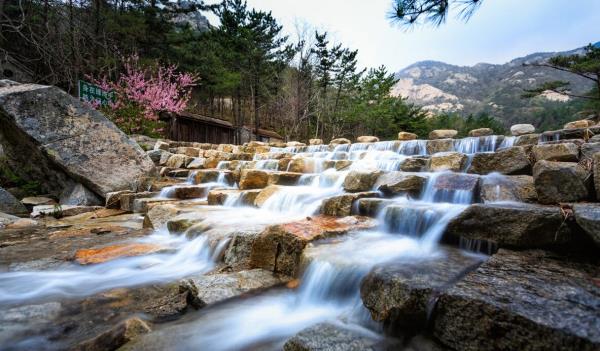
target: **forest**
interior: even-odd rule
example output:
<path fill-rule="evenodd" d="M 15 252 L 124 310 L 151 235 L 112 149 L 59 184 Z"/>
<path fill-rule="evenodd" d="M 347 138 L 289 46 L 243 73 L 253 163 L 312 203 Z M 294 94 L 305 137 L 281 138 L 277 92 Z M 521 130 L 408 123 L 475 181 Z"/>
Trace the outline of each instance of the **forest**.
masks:
<path fill-rule="evenodd" d="M 337 137 L 353 138 L 359 135 L 376 135 L 383 139 L 395 138 L 398 131 L 413 132 L 423 137 L 434 128 L 457 129 L 462 137 L 474 127 L 490 127 L 497 133 L 505 132 L 502 123 L 489 115 L 463 116 L 452 114 L 436 115 L 388 93 L 395 82 L 394 74 L 384 67 L 360 68 L 357 62 L 358 51 L 335 42 L 328 33 L 300 23 L 292 30 L 285 31 L 271 13 L 250 8 L 244 0 L 225 0 L 216 4 L 208 4 L 202 1 L 174 2 L 150 0 L 29 0 L 25 1 L 7 0 L 0 5 L 2 54 L 9 57 L 28 71 L 36 82 L 56 85 L 75 95 L 79 79 L 103 82 L 117 91 L 123 76 L 132 73 L 128 63 L 135 59 L 134 73 L 157 76 L 156 80 L 168 84 L 158 84 L 155 94 L 170 88 L 177 93 L 173 101 L 157 106 L 164 110 L 171 106 L 208 116 L 230 121 L 237 127 L 265 128 L 277 131 L 289 140 L 316 138 L 327 140 Z M 120 103 L 103 109 L 121 128 L 131 133 L 160 134 L 161 129 L 156 113 L 144 113 L 145 108 L 131 98 L 131 93 Z M 215 26 L 198 20 L 199 11 L 213 14 L 219 19 Z M 135 90 L 149 81 L 142 81 L 128 90 Z M 179 75 L 186 78 L 186 84 L 179 86 Z"/>

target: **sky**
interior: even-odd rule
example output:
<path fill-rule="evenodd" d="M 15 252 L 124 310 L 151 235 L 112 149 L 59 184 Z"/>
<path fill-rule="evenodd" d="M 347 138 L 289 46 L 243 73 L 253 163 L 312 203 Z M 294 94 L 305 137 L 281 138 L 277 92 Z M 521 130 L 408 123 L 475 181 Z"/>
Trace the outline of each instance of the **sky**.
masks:
<path fill-rule="evenodd" d="M 335 41 L 346 47 L 359 50 L 358 59 L 361 67 L 375 67 L 383 64 L 391 71 L 397 71 L 415 62 L 423 60 L 434 60 L 459 65 L 472 65 L 481 62 L 502 64 L 514 58 L 537 52 L 548 52 L 569 50 L 600 40 L 600 0 L 485 0 L 468 23 L 458 19 L 451 13 L 445 24 L 435 28 L 430 26 L 420 27 L 407 31 L 392 23 L 388 18 L 392 5 L 392 0 L 247 0 L 249 7 L 272 12 L 273 16 L 282 24 L 290 38 L 295 38 L 297 24 L 307 24 L 320 30 L 327 30 Z"/>

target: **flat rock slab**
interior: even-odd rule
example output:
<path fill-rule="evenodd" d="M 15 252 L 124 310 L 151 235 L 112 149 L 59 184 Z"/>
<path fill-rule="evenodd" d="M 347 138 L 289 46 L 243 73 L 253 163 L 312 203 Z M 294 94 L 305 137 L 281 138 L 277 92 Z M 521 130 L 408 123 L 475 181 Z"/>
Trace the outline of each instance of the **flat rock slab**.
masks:
<path fill-rule="evenodd" d="M 454 286 L 440 295 L 434 315 L 434 335 L 443 343 L 458 350 L 600 350 L 600 288 L 596 280 L 600 272 L 597 266 L 586 265 L 564 262 L 543 251 L 530 251 L 518 252 L 501 250 L 476 270 L 468 274 Z"/>
<path fill-rule="evenodd" d="M 205 306 L 226 300 L 254 290 L 265 289 L 284 283 L 288 279 L 282 279 L 268 271 L 260 269 L 254 269 L 237 272 L 227 273 L 221 273 L 206 275 L 200 275 L 183 280 L 180 284 L 183 289 L 189 289 L 195 305 L 198 306 Z"/>
<path fill-rule="evenodd" d="M 6 140 L 5 153 L 12 162 L 19 164 L 29 164 L 35 160 L 37 169 L 29 176 L 41 181 L 54 190 L 64 188 L 67 183 L 65 175 L 103 197 L 106 193 L 130 188 L 136 180 L 153 172 L 154 164 L 142 149 L 122 132 L 101 113 L 56 87 L 28 84 L 4 84 L 0 89 L 0 122 L 3 127 L 0 132 L 2 139 Z"/>
<path fill-rule="evenodd" d="M 571 233 L 565 224 L 560 207 L 544 206 L 529 204 L 517 204 L 491 203 L 487 204 L 473 204 L 456 217 L 450 221 L 446 229 L 446 234 L 471 239 L 491 241 L 502 247 L 534 248 L 562 244 L 571 240 Z"/>
<path fill-rule="evenodd" d="M 283 347 L 284 351 L 323 351 L 327 350 L 338 351 L 378 351 L 399 349 L 401 346 L 397 340 L 388 340 L 372 332 L 356 326 L 347 326 L 340 323 L 333 324 L 325 322 L 314 325 L 303 330 L 288 340 Z"/>
<path fill-rule="evenodd" d="M 473 270 L 484 260 L 484 256 L 468 254 L 454 248 L 445 248 L 441 254 L 422 259 L 398 260 L 377 266 L 366 276 L 361 285 L 361 297 L 364 305 L 370 312 L 374 320 L 384 322 L 388 327 L 390 332 L 401 332 L 407 329 L 416 329 L 425 325 L 427 318 L 428 309 L 433 306 L 434 298 L 444 290 L 449 288 L 457 280 L 469 271 Z"/>
<path fill-rule="evenodd" d="M 84 265 L 102 263 L 120 258 L 144 255 L 155 253 L 166 249 L 164 247 L 159 245 L 146 243 L 126 243 L 124 244 L 117 244 L 95 249 L 84 249 L 78 250 L 75 254 L 75 259 L 77 263 Z"/>

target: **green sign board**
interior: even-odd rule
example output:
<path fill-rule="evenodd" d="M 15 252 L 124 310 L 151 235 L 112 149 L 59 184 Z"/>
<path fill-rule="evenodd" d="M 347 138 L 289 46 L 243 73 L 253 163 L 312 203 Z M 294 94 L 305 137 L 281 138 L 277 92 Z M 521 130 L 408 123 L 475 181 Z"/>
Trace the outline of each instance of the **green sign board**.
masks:
<path fill-rule="evenodd" d="M 103 106 L 107 105 L 111 102 L 115 102 L 115 96 L 113 91 L 108 91 L 104 90 L 98 86 L 91 83 L 85 81 L 79 80 L 78 85 L 78 94 L 80 99 L 84 101 L 92 102 L 96 102 Z"/>

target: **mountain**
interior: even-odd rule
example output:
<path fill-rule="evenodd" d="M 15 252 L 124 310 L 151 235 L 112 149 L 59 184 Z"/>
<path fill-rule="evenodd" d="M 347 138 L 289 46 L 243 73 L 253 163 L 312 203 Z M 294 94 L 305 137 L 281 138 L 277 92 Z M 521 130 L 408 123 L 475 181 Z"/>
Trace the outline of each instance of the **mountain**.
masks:
<path fill-rule="evenodd" d="M 550 68 L 523 66 L 524 63 L 543 61 L 553 56 L 583 53 L 583 47 L 574 50 L 562 52 L 536 53 L 514 59 L 504 64 L 479 63 L 473 66 L 458 66 L 436 61 L 421 61 L 413 64 L 396 73 L 398 81 L 392 90 L 392 95 L 406 97 L 412 102 L 434 112 L 455 112 L 465 115 L 485 112 L 496 117 L 506 125 L 519 122 L 535 123 L 535 113 L 548 108 L 555 108 L 569 103 L 572 99 L 549 91 L 542 96 L 534 99 L 522 99 L 523 89 L 532 88 L 544 82 L 558 80 L 570 82 L 570 88 L 573 93 L 580 94 L 589 91 L 593 85 L 591 81 L 566 72 L 558 71 Z"/>

